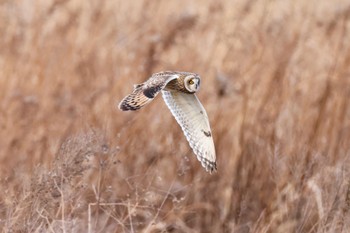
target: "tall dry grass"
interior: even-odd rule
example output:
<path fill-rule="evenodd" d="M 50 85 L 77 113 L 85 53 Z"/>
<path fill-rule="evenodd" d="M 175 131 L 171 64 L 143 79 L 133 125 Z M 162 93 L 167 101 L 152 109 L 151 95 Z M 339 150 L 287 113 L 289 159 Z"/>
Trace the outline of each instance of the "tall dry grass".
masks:
<path fill-rule="evenodd" d="M 0 185 L 0 226 L 3 232 L 147 232 L 350 232 L 350 161 L 350 8 L 348 0 L 230 1 L 95 1 L 69 0 L 7 1 L 0 2 Z M 210 175 L 203 170 L 190 149 L 180 129 L 160 98 L 135 114 L 116 111 L 116 103 L 132 89 L 132 84 L 143 82 L 151 73 L 163 70 L 181 70 L 199 73 L 202 77 L 202 88 L 198 94 L 210 117 L 218 158 L 218 173 Z"/>

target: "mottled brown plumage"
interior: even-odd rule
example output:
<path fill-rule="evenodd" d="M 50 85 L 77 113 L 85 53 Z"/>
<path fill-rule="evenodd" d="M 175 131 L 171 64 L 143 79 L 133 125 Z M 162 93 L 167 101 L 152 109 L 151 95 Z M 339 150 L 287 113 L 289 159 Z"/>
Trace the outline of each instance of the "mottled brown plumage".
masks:
<path fill-rule="evenodd" d="M 118 107 L 124 111 L 133 110 L 137 110 L 139 109 L 148 103 L 165 87 L 167 83 L 176 78 L 173 72 L 168 72 L 156 73 L 149 79 L 145 82 L 134 86 L 134 91 L 123 99 L 120 103 Z"/>

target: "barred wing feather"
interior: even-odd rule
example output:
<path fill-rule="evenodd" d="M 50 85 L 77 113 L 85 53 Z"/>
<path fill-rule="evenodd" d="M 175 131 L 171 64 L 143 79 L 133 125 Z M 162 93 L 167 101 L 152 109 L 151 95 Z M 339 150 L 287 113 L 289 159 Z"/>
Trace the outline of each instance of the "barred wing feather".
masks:
<path fill-rule="evenodd" d="M 181 127 L 187 140 L 188 140 L 190 147 L 191 147 L 204 168 L 210 173 L 217 170 L 216 165 L 216 157 L 214 144 L 211 131 L 208 117 L 206 112 L 204 108 L 198 99 L 195 94 L 188 94 L 180 92 L 172 91 L 168 91 L 162 90 L 162 95 L 165 102 L 168 107 L 178 123 Z"/>

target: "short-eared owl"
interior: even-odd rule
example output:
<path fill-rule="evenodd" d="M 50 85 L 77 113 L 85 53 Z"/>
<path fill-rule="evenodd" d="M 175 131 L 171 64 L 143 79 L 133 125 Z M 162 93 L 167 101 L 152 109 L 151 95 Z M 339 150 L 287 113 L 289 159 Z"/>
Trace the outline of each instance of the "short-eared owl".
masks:
<path fill-rule="evenodd" d="M 163 99 L 178 123 L 181 127 L 191 147 L 204 168 L 210 173 L 217 170 L 216 165 L 216 160 L 215 149 L 211 131 L 207 114 L 204 108 L 194 93 L 200 88 L 200 76 L 194 73 L 166 71 L 154 74 L 145 82 L 134 86 L 134 91 L 123 99 L 118 106 L 122 111 L 135 110 L 139 109 L 154 99 L 161 90 Z"/>

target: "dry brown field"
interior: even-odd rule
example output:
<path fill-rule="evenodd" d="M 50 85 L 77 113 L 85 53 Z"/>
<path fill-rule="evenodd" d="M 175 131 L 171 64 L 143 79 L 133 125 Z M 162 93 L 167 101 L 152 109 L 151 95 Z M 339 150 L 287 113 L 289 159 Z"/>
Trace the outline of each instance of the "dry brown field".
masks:
<path fill-rule="evenodd" d="M 256 232 L 277 233 L 300 232 L 350 232 L 350 0 L 234 0 L 230 1 L 192 0 L 137 0 L 133 1 L 115 0 L 94 1 L 90 0 L 0 0 L 0 228 L 2 232 L 230 232 L 241 233 Z M 134 84 L 143 82 L 153 73 L 166 70 L 190 71 L 202 75 L 201 89 L 197 94 L 209 114 L 218 161 L 218 172 L 211 175 L 200 166 L 179 127 L 160 96 L 146 107 L 136 112 L 121 112 L 116 107 L 117 103 L 132 90 Z"/>

